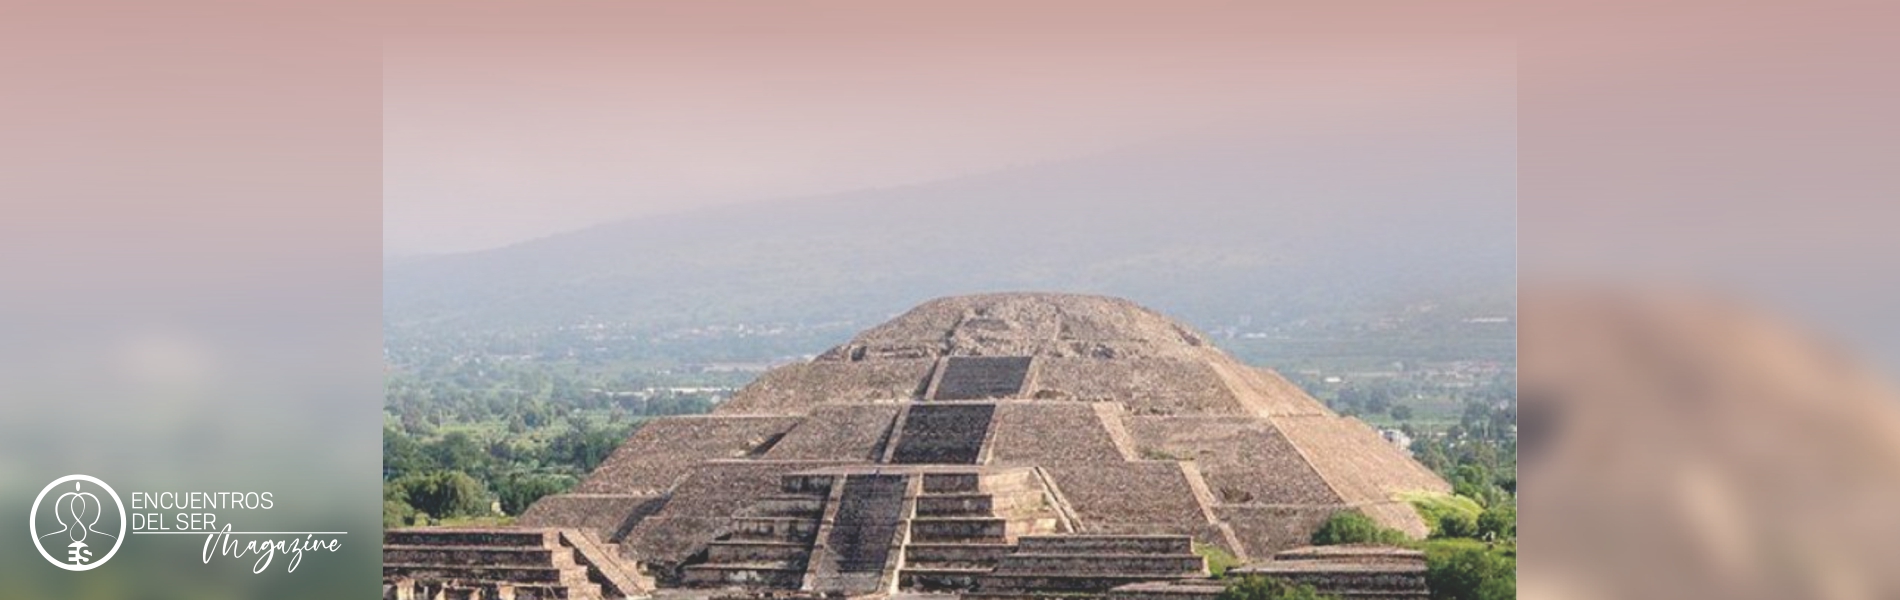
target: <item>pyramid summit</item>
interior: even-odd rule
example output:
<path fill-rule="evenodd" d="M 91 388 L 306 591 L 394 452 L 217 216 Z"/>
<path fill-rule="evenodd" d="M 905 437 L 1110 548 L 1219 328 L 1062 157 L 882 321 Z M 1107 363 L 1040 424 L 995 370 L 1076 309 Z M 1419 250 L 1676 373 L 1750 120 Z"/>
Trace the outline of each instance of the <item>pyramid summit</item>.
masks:
<path fill-rule="evenodd" d="M 943 400 L 939 375 L 948 375 L 954 392 L 962 365 L 999 364 L 1006 358 L 1030 360 L 1024 385 L 993 397 L 1005 399 L 1110 402 L 1135 415 L 1331 415 L 1323 405 L 1277 375 L 1244 366 L 1211 345 L 1200 333 L 1153 310 L 1117 298 L 1068 294 L 1012 293 L 952 297 L 929 301 L 826 352 L 812 362 L 775 369 L 741 392 L 718 413 L 802 414 L 813 405 L 845 401 L 893 402 L 915 399 Z"/>
<path fill-rule="evenodd" d="M 1450 486 L 1362 422 L 1336 414 L 1276 373 L 1243 365 L 1176 320 L 1119 298 L 1065 294 L 1012 293 L 952 297 L 929 301 L 813 359 L 768 371 L 709 415 L 662 418 L 644 424 L 571 493 L 540 499 L 517 520 L 521 530 L 560 532 L 602 556 L 592 560 L 638 576 L 625 586 L 718 587 L 863 595 L 915 589 L 1004 597 L 1053 592 L 1101 592 L 1128 583 L 1205 576 L 1195 544 L 1217 546 L 1245 560 L 1303 545 L 1321 522 L 1338 510 L 1357 509 L 1385 525 L 1422 537 L 1428 528 L 1399 494 L 1416 491 L 1449 492 Z"/>

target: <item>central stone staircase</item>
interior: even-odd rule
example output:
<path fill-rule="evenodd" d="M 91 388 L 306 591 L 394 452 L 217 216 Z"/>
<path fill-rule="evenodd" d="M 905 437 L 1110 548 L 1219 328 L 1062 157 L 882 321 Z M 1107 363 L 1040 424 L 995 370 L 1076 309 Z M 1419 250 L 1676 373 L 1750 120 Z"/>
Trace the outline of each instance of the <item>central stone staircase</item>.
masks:
<path fill-rule="evenodd" d="M 904 561 L 899 573 L 899 587 L 910 590 L 931 591 L 970 590 L 979 577 L 993 570 L 999 559 L 1013 551 L 1018 536 L 1058 532 L 1060 522 L 1032 468 L 1007 470 L 924 474 L 909 527 L 910 534 L 904 548 Z"/>
<path fill-rule="evenodd" d="M 978 400 L 1004 398 L 1017 396 L 1028 382 L 1033 359 L 1027 356 L 999 356 L 995 357 L 948 357 L 945 361 L 931 400 Z"/>
<path fill-rule="evenodd" d="M 734 519 L 729 533 L 708 545 L 704 563 L 686 566 L 682 573 L 682 584 L 698 587 L 741 587 L 794 590 L 802 586 L 813 546 L 836 477 L 823 474 L 792 474 L 781 477 L 779 494 L 762 498 Z"/>
<path fill-rule="evenodd" d="M 813 571 L 819 578 L 810 584 L 824 591 L 852 593 L 874 592 L 886 585 L 884 575 L 890 563 L 894 545 L 901 543 L 897 538 L 904 524 L 907 494 L 911 478 L 909 474 L 853 474 L 847 476 L 838 495 L 837 508 L 824 536 L 826 564 Z"/>
<path fill-rule="evenodd" d="M 961 464 L 972 465 L 982 462 L 984 445 L 989 433 L 996 406 L 990 403 L 919 403 L 909 407 L 905 412 L 889 462 L 895 464 Z"/>

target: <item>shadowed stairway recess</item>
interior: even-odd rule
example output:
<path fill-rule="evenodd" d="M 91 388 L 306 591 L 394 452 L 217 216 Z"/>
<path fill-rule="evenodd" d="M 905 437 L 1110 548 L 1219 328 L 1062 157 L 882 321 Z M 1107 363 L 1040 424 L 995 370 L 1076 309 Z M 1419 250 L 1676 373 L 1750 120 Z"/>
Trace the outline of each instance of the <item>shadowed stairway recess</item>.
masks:
<path fill-rule="evenodd" d="M 1004 357 L 951 357 L 946 360 L 944 370 L 932 400 L 981 400 L 1013 397 L 1019 394 L 1026 383 L 1033 358 L 1026 356 L 1008 356 Z"/>
<path fill-rule="evenodd" d="M 905 418 L 891 462 L 897 464 L 976 464 L 981 456 L 981 450 L 995 411 L 994 404 L 938 404 L 920 403 L 911 407 Z"/>
<path fill-rule="evenodd" d="M 838 572 L 846 573 L 880 573 L 885 569 L 893 540 L 901 525 L 907 477 L 900 475 L 850 475 L 846 479 L 835 522 L 827 537 L 827 545 L 836 556 Z"/>

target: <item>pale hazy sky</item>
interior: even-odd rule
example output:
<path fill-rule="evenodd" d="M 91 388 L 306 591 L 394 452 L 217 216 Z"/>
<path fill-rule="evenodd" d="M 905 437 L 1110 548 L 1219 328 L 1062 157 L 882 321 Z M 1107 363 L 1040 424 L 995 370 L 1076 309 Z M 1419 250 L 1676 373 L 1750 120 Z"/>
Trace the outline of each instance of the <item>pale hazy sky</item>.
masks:
<path fill-rule="evenodd" d="M 1246 3 L 1151 3 L 1143 8 L 1093 2 L 1020 4 L 746 3 L 744 12 L 720 3 L 471 5 L 410 15 L 384 41 L 384 252 L 395 255 L 488 248 L 616 219 L 733 201 L 765 200 L 935 180 L 1235 127 L 1265 131 L 1352 127 L 1352 122 L 1422 120 L 1456 106 L 1508 106 L 1516 85 L 1513 41 L 1500 32 L 1503 11 L 1476 5 L 1384 6 L 1374 13 L 1318 2 L 1294 9 Z"/>

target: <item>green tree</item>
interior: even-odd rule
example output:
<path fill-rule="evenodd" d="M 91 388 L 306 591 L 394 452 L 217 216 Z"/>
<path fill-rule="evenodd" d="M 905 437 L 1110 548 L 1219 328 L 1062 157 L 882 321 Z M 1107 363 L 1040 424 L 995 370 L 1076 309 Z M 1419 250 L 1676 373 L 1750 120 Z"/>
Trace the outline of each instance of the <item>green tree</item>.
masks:
<path fill-rule="evenodd" d="M 407 503 L 407 489 L 401 484 L 390 482 L 385 482 L 383 488 L 383 525 L 385 529 L 401 527 L 411 524 L 416 515 L 416 510 Z"/>
<path fill-rule="evenodd" d="M 1432 532 L 1432 537 L 1451 538 L 1476 538 L 1479 532 L 1477 518 L 1466 512 L 1444 512 L 1438 514 Z"/>
<path fill-rule="evenodd" d="M 575 423 L 573 428 L 550 442 L 546 456 L 547 462 L 571 465 L 583 471 L 591 471 L 603 461 L 627 437 L 626 432 L 613 428 L 599 428 L 588 426 L 583 423 Z"/>
<path fill-rule="evenodd" d="M 1474 537 L 1477 533 L 1477 518 L 1484 509 L 1475 501 L 1464 496 L 1435 493 L 1420 493 L 1403 496 L 1409 501 L 1425 523 L 1431 527 L 1431 538 L 1465 538 Z"/>
<path fill-rule="evenodd" d="M 496 492 L 503 512 L 508 515 L 518 516 L 537 500 L 545 496 L 562 493 L 572 488 L 575 484 L 574 479 L 564 476 L 540 474 L 516 474 L 502 478 L 495 483 Z"/>
<path fill-rule="evenodd" d="M 1433 471 L 1443 473 L 1452 463 L 1441 441 L 1435 440 L 1428 437 L 1419 436 L 1415 438 L 1412 447 L 1413 455 L 1420 463 Z"/>
<path fill-rule="evenodd" d="M 395 500 L 385 500 L 383 504 L 383 528 L 388 529 L 403 527 L 410 524 L 416 513 L 415 509 L 403 502 Z"/>
<path fill-rule="evenodd" d="M 1433 600 L 1506 600 L 1515 598 L 1515 559 L 1512 551 L 1502 547 L 1494 547 L 1471 540 L 1444 540 L 1427 544 L 1425 551 L 1427 560 L 1427 582 Z"/>
<path fill-rule="evenodd" d="M 1479 537 L 1490 540 L 1507 540 L 1515 538 L 1516 530 L 1516 516 L 1514 507 L 1507 505 L 1498 505 L 1487 509 L 1478 516 L 1476 526 Z"/>
<path fill-rule="evenodd" d="M 459 471 L 435 471 L 428 473 L 413 475 L 394 482 L 401 490 L 407 504 L 418 510 L 436 517 L 480 516 L 490 514 L 488 495 L 485 488 L 479 480 Z"/>
<path fill-rule="evenodd" d="M 1337 597 L 1319 594 L 1312 585 L 1295 586 L 1272 578 L 1257 576 L 1248 576 L 1236 580 L 1228 585 L 1216 598 L 1216 600 L 1333 600 Z"/>
<path fill-rule="evenodd" d="M 1311 537 L 1311 543 L 1317 545 L 1368 544 L 1399 545 L 1409 540 L 1403 532 L 1382 526 L 1366 515 L 1356 510 L 1344 510 L 1332 514 Z"/>
<path fill-rule="evenodd" d="M 421 445 L 401 429 L 386 426 L 383 435 L 383 467 L 385 480 L 395 479 L 410 474 L 438 468 L 433 459 L 425 454 Z"/>
<path fill-rule="evenodd" d="M 441 469 L 475 473 L 486 472 L 488 465 L 488 454 L 483 445 L 464 432 L 456 431 L 448 433 L 438 440 L 425 446 L 425 451 Z"/>

